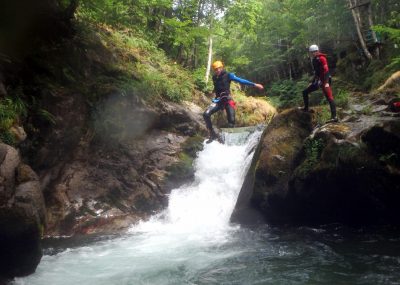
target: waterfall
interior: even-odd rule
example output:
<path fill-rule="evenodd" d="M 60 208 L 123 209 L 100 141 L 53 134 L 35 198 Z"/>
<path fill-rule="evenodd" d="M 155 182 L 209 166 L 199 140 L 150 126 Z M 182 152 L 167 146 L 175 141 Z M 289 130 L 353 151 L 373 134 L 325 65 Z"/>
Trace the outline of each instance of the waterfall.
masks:
<path fill-rule="evenodd" d="M 224 133 L 225 144 L 214 142 L 205 145 L 195 161 L 195 178 L 192 183 L 173 190 L 170 194 L 168 208 L 148 220 L 132 226 L 128 234 L 122 237 L 64 251 L 55 255 L 44 255 L 35 274 L 24 278 L 17 278 L 13 284 L 39 285 L 90 284 L 103 285 L 118 284 L 186 284 L 200 272 L 219 260 L 235 254 L 235 249 L 220 250 L 230 239 L 231 234 L 239 227 L 228 223 L 256 147 L 262 133 L 261 128 L 237 133 Z"/>

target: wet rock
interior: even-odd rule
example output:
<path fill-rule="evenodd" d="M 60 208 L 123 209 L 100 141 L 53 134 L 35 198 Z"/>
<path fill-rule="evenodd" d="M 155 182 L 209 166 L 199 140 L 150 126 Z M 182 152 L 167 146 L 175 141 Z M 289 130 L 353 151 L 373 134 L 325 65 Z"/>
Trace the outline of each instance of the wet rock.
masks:
<path fill-rule="evenodd" d="M 397 167 L 400 167 L 400 121 L 396 120 L 388 121 L 374 126 L 368 129 L 362 134 L 361 138 L 375 158 L 383 163 L 387 164 L 391 164 Z"/>
<path fill-rule="evenodd" d="M 28 165 L 21 163 L 19 152 L 12 147 L 4 144 L 0 144 L 0 276 L 8 278 L 27 275 L 34 272 L 42 256 L 40 241 L 43 231 L 46 218 L 44 200 L 38 177 L 36 174 Z"/>
<path fill-rule="evenodd" d="M 0 161 L 1 161 L 0 168 L 0 177 L 2 177 L 2 190 L 0 194 L 0 203 L 3 204 L 9 199 L 10 199 L 13 193 L 15 184 L 15 171 L 17 167 L 20 163 L 20 157 L 18 151 L 14 148 L 5 144 L 0 144 L 0 158 L 3 157 Z"/>
<path fill-rule="evenodd" d="M 400 124 L 397 119 L 388 117 L 357 115 L 345 122 L 327 124 L 312 130 L 313 118 L 307 118 L 293 110 L 289 110 L 282 113 L 273 120 L 267 129 L 255 172 L 254 188 L 250 200 L 249 207 L 262 213 L 267 222 L 275 224 L 287 223 L 304 224 L 318 224 L 334 222 L 353 224 L 386 223 L 400 224 L 400 209 L 397 205 L 400 200 L 400 156 Z M 366 106 L 360 103 L 360 109 Z"/>
<path fill-rule="evenodd" d="M 165 207 L 167 202 L 167 195 L 172 188 L 177 187 L 193 179 L 193 170 L 192 161 L 203 139 L 195 134 L 204 132 L 204 126 L 200 116 L 177 104 L 161 102 L 155 107 L 148 107 L 143 101 L 133 97 L 112 96 L 104 102 L 100 102 L 95 116 L 96 134 L 91 133 L 83 134 L 80 139 L 67 147 L 63 143 L 52 147 L 46 143 L 47 151 L 38 153 L 40 164 L 38 165 L 41 183 L 44 187 L 47 207 L 47 220 L 46 235 L 74 235 L 86 232 L 107 233 L 112 229 L 126 230 L 132 221 L 147 217 Z M 66 154 L 55 163 L 54 157 L 48 157 L 57 152 Z"/>
<path fill-rule="evenodd" d="M 157 128 L 165 130 L 174 130 L 184 135 L 189 136 L 193 136 L 201 131 L 205 132 L 205 130 L 202 119 L 198 113 L 198 108 L 194 108 L 192 104 L 188 104 L 190 108 L 188 109 L 181 105 L 169 102 L 161 102 L 158 108 L 160 115 L 158 122 Z M 191 112 L 190 110 L 195 110 L 195 112 Z"/>
<path fill-rule="evenodd" d="M 40 240 L 42 228 L 38 224 L 36 218 L 24 208 L 17 207 L 0 207 L 0 276 L 11 278 L 17 276 L 23 276 L 28 275 L 34 272 L 41 259 L 42 253 L 40 244 Z"/>
<path fill-rule="evenodd" d="M 306 113 L 299 110 L 289 110 L 283 112 L 276 117 L 267 128 L 265 136 L 262 142 L 262 147 L 258 165 L 255 171 L 255 179 L 254 192 L 252 202 L 262 208 L 265 202 L 264 198 L 267 193 L 278 191 L 284 193 L 287 189 L 286 183 L 294 166 L 294 162 L 301 151 L 304 139 L 309 135 L 312 129 L 312 117 L 310 113 Z M 277 159 L 277 157 L 283 157 L 286 159 Z"/>
<path fill-rule="evenodd" d="M 19 126 L 12 126 L 9 131 L 13 135 L 16 144 L 19 144 L 24 141 L 27 137 L 27 135 L 23 127 Z"/>

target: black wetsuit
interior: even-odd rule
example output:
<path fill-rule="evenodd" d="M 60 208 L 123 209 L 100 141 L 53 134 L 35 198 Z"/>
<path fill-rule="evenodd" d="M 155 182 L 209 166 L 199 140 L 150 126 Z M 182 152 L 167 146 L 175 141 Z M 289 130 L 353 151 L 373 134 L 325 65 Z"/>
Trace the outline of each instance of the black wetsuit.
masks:
<path fill-rule="evenodd" d="M 216 96 L 212 103 L 206 110 L 203 114 L 204 119 L 208 130 L 213 131 L 211 120 L 211 115 L 217 112 L 217 111 L 225 109 L 227 114 L 227 118 L 229 127 L 234 127 L 235 123 L 235 103 L 230 94 L 230 87 L 231 81 L 235 81 L 242 84 L 254 86 L 256 84 L 250 81 L 237 77 L 233 73 L 229 73 L 224 70 L 217 77 L 216 73 L 213 77 L 214 91 Z"/>

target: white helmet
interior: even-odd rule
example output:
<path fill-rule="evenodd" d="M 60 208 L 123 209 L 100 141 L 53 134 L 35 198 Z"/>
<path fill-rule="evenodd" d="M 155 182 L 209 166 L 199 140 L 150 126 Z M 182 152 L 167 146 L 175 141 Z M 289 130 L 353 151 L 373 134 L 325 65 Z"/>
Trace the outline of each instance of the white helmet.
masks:
<path fill-rule="evenodd" d="M 319 50 L 319 47 L 316 45 L 314 44 L 309 47 L 309 52 L 314 52 Z"/>

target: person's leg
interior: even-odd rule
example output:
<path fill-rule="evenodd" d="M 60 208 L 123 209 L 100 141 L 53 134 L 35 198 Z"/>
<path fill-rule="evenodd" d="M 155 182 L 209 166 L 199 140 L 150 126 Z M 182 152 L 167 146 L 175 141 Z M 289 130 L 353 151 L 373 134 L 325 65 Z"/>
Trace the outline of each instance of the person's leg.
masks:
<path fill-rule="evenodd" d="M 309 111 L 309 99 L 308 95 L 312 92 L 316 91 L 319 88 L 317 83 L 311 83 L 307 88 L 303 90 L 303 97 L 304 107 L 302 109 L 305 111 Z"/>
<path fill-rule="evenodd" d="M 322 86 L 322 89 L 325 96 L 327 100 L 330 107 L 331 115 L 331 122 L 336 122 L 338 121 L 336 111 L 336 106 L 334 100 L 333 93 L 332 95 L 332 90 L 330 86 L 328 87 Z"/>
<path fill-rule="evenodd" d="M 228 102 L 225 107 L 226 113 L 227 115 L 228 125 L 231 129 L 232 128 L 235 126 L 235 114 L 234 103 L 232 100 L 232 103 Z"/>
<path fill-rule="evenodd" d="M 212 126 L 211 117 L 211 115 L 215 113 L 220 110 L 220 105 L 215 103 L 212 103 L 206 110 L 203 114 L 203 117 L 206 124 L 206 126 L 211 136 L 215 134 L 215 132 Z"/>

